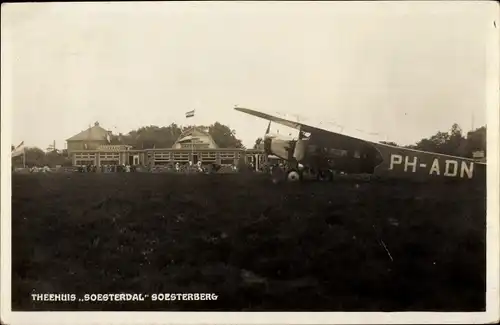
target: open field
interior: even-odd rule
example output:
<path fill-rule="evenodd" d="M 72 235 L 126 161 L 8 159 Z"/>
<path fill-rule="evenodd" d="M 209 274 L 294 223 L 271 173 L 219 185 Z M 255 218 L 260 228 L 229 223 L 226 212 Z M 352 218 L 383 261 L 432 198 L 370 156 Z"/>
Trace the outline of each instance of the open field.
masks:
<path fill-rule="evenodd" d="M 124 173 L 120 174 L 41 174 L 12 176 L 12 306 L 14 310 L 50 309 L 111 310 L 128 310 L 343 311 L 479 311 L 485 310 L 486 253 L 485 240 L 486 188 L 471 184 L 361 183 L 357 187 L 355 182 L 289 184 L 273 185 L 262 176 L 236 175 L 192 175 Z M 215 292 L 219 297 L 217 301 L 204 301 L 117 303 L 33 303 L 30 293 L 105 293 L 109 292 L 151 293 L 190 292 Z"/>

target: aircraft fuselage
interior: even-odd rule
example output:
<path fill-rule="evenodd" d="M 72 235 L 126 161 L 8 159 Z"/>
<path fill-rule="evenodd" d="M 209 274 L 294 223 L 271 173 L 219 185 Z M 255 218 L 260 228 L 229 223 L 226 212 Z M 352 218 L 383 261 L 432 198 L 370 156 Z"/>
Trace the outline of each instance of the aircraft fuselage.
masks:
<path fill-rule="evenodd" d="M 470 159 L 414 150 L 403 148 L 373 144 L 369 145 L 346 146 L 342 149 L 331 147 L 322 142 L 304 141 L 289 141 L 273 139 L 268 139 L 267 152 L 291 162 L 299 163 L 312 170 L 328 170 L 356 174 L 370 174 L 384 178 L 392 178 L 422 180 L 452 178 L 468 180 L 477 179 L 485 179 L 486 165 L 481 163 L 477 163 Z"/>
<path fill-rule="evenodd" d="M 383 158 L 383 162 L 375 168 L 374 174 L 383 177 L 391 177 L 418 179 L 422 180 L 440 178 L 451 178 L 467 180 L 485 180 L 486 174 L 486 164 L 476 162 L 470 159 L 427 152 L 418 151 L 404 148 L 377 146 L 377 149 Z"/>

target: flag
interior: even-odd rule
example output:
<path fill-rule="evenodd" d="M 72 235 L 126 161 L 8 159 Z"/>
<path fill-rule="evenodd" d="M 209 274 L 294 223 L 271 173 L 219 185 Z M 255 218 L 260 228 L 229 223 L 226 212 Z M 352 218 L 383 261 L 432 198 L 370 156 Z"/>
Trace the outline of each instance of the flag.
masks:
<path fill-rule="evenodd" d="M 16 157 L 24 154 L 24 141 L 22 141 L 19 145 L 12 150 L 11 155 L 12 157 Z"/>
<path fill-rule="evenodd" d="M 17 150 L 23 146 L 24 145 L 24 141 L 22 141 L 19 145 L 12 150 L 12 152 L 13 152 Z"/>
<path fill-rule="evenodd" d="M 195 110 L 190 111 L 186 112 L 186 118 L 193 117 L 194 117 L 195 113 Z"/>
<path fill-rule="evenodd" d="M 107 133 L 106 135 L 106 139 L 108 143 L 111 143 L 111 140 L 110 133 Z"/>

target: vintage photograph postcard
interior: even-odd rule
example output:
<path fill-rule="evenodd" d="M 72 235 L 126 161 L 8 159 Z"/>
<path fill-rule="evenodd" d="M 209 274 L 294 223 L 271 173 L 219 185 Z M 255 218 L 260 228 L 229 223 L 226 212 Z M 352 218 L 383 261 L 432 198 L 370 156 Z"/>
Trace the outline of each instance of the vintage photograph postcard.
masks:
<path fill-rule="evenodd" d="M 6 324 L 278 324 L 494 323 L 499 321 L 499 79 L 499 4 L 492 1 L 302 1 L 168 2 L 98 2 L 4 3 L 1 8 L 1 321 Z"/>

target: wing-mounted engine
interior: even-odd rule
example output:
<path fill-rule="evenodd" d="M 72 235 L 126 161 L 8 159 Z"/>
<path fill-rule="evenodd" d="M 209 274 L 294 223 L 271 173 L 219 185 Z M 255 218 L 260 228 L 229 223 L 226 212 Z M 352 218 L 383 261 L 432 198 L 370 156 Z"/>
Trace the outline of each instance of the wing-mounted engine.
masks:
<path fill-rule="evenodd" d="M 305 157 L 309 143 L 309 136 L 311 135 L 301 130 L 299 130 L 299 136 L 294 145 L 293 158 L 298 162 L 302 161 Z"/>
<path fill-rule="evenodd" d="M 270 131 L 271 121 L 270 121 L 264 135 L 264 152 L 269 155 L 273 155 L 278 157 L 284 160 L 289 160 L 293 154 L 294 145 L 294 141 L 287 140 L 281 137 L 277 134 L 271 134 Z"/>
<path fill-rule="evenodd" d="M 283 139 L 276 137 L 272 138 L 268 138 L 265 144 L 267 150 L 265 151 L 269 154 L 275 155 L 276 156 L 282 159 L 286 160 L 290 159 L 291 154 L 290 154 L 292 149 L 294 145 L 293 141 Z"/>

